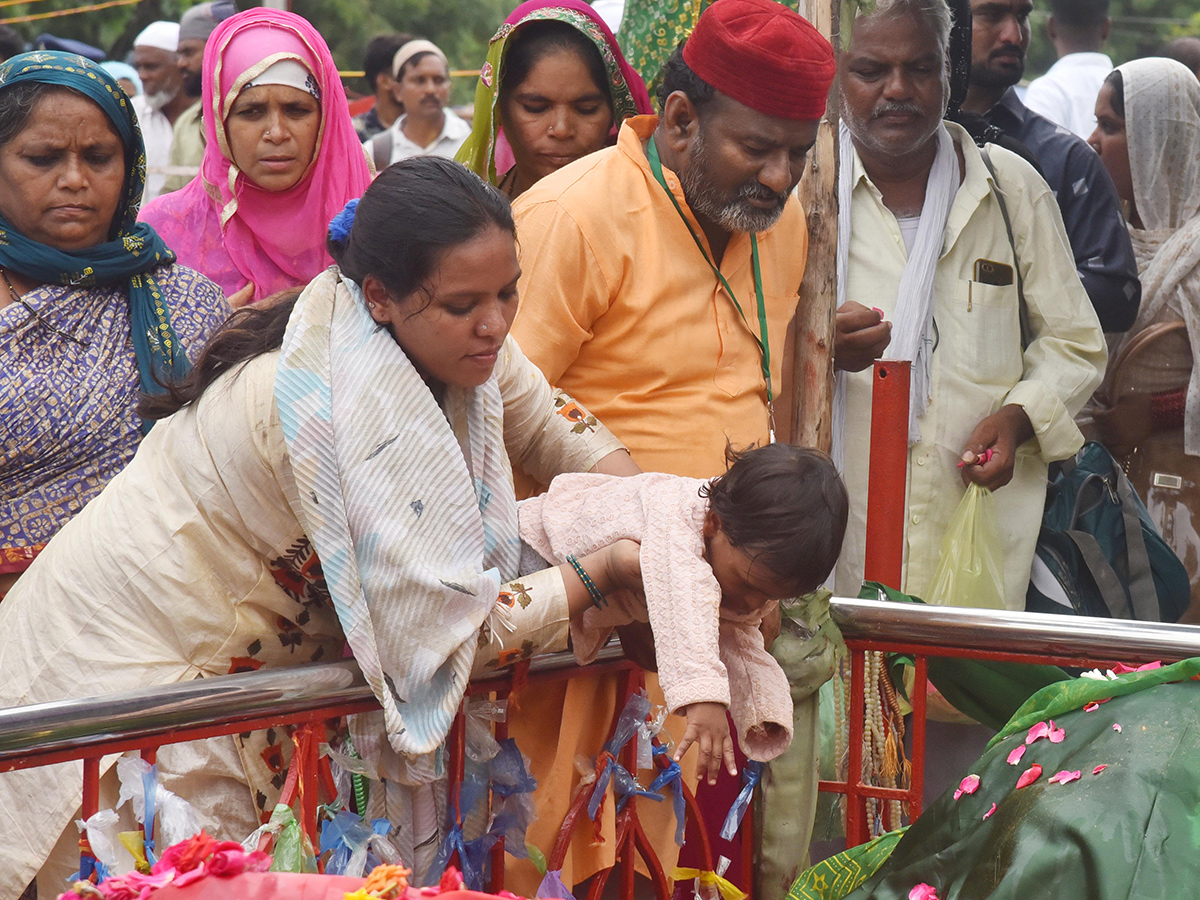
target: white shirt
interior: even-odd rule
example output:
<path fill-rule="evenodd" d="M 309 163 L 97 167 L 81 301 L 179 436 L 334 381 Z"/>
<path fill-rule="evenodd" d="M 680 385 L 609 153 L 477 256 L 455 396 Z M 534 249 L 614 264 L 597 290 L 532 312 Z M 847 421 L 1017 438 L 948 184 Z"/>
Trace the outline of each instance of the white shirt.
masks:
<path fill-rule="evenodd" d="M 1023 102 L 1031 110 L 1070 130 L 1084 139 L 1090 136 L 1096 127 L 1095 110 L 1096 100 L 1103 82 L 1113 68 L 1112 60 L 1104 53 L 1082 52 L 1069 54 L 1059 59 L 1045 75 L 1032 81 L 1028 87 Z"/>
<path fill-rule="evenodd" d="M 1074 455 L 1084 440 L 1072 418 L 1099 383 L 1107 356 L 1099 322 L 1079 279 L 1056 202 L 1048 186 L 1026 162 L 1000 148 L 989 148 L 1013 224 L 1033 340 L 1023 351 L 1017 285 L 998 286 L 974 281 L 974 263 L 981 258 L 1012 266 L 1013 253 L 999 208 L 988 187 L 989 175 L 973 142 L 959 126 L 946 124 L 962 151 L 966 168 L 947 222 L 942 254 L 935 274 L 933 312 L 937 332 L 931 370 L 931 398 L 926 415 L 920 419 L 921 441 L 909 447 L 903 590 L 926 599 L 948 525 L 965 491 L 956 465 L 976 424 L 1006 404 L 1021 405 L 1031 421 L 1036 437 L 1019 449 L 1012 482 L 993 493 L 1003 550 L 1006 608 L 1022 610 L 1046 493 L 1047 462 Z M 907 254 L 899 225 L 855 156 L 847 298 L 881 310 L 891 320 Z M 856 597 L 863 578 L 870 437 L 872 372 L 847 373 L 843 475 L 850 499 L 849 524 L 835 576 L 836 594 Z"/>
<path fill-rule="evenodd" d="M 132 98 L 131 103 L 137 117 L 145 145 L 147 171 L 146 186 L 143 196 L 143 204 L 161 194 L 167 177 L 165 170 L 170 163 L 170 155 L 174 133 L 173 126 L 169 118 L 160 110 L 155 110 L 148 106 L 144 94 Z"/>
<path fill-rule="evenodd" d="M 389 165 L 410 157 L 424 155 L 435 155 L 453 159 L 459 148 L 471 132 L 471 125 L 458 116 L 450 108 L 445 108 L 443 129 L 437 138 L 427 146 L 422 147 L 408 138 L 402 130 L 407 116 L 403 114 L 387 129 L 376 137 L 383 139 L 382 135 L 390 135 L 392 143 Z M 375 137 L 363 143 L 368 155 L 373 158 L 372 143 Z"/>

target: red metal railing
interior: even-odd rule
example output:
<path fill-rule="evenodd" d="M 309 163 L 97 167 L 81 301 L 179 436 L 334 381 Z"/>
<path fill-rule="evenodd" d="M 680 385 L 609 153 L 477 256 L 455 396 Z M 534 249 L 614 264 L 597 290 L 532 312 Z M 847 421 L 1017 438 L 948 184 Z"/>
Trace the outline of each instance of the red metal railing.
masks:
<path fill-rule="evenodd" d="M 331 801 L 336 794 L 327 762 L 318 757 L 328 720 L 379 708 L 353 664 L 343 662 L 290 669 L 264 670 L 123 694 L 0 711 L 0 772 L 83 759 L 82 810 L 84 820 L 99 811 L 100 759 L 108 754 L 137 750 L 152 764 L 158 746 L 280 726 L 293 726 L 294 755 L 279 802 L 299 805 L 299 822 L 304 833 L 316 847 L 321 792 Z M 466 699 L 484 694 L 508 699 L 516 681 L 524 689 L 577 676 L 620 675 L 623 686 L 612 725 L 628 698 L 643 686 L 642 669 L 622 658 L 618 649 L 602 652 L 603 661 L 581 669 L 568 653 L 533 660 L 533 670 L 515 675 L 510 669 L 470 684 Z M 666 900 L 670 895 L 668 877 L 638 818 L 638 798 L 630 796 L 616 819 L 616 855 L 621 875 L 621 897 L 634 897 L 634 860 L 640 858 L 649 873 L 657 897 Z M 466 759 L 465 717 L 460 712 L 448 738 L 449 795 L 457 807 L 457 788 L 463 782 Z M 597 786 L 594 782 L 577 792 L 549 860 L 550 869 L 561 869 L 575 825 Z M 504 883 L 504 847 L 501 839 L 493 849 L 490 890 L 500 890 Z M 703 827 L 703 817 L 691 791 L 682 785 L 687 815 Z M 315 676 L 317 692 L 298 699 L 284 696 L 284 685 L 298 693 L 309 676 Z M 612 869 L 599 873 L 592 881 L 589 896 L 599 898 Z M 636 740 L 623 750 L 623 765 L 636 774 Z M 332 680 L 340 682 L 334 699 L 322 702 L 319 691 Z M 714 866 L 706 838 L 702 838 L 702 863 L 707 871 Z M 85 834 L 80 843 L 81 857 L 93 859 Z M 507 738 L 507 725 L 501 721 L 495 724 L 497 740 Z M 670 762 L 658 755 L 657 764 L 665 768 Z M 214 698 L 209 704 L 196 698 L 208 695 Z M 748 863 L 742 877 L 752 875 Z"/>
<path fill-rule="evenodd" d="M 96 812 L 100 757 L 111 753 L 282 725 L 297 725 L 300 744 L 306 731 L 308 759 L 297 769 L 306 786 L 301 816 L 310 835 L 316 833 L 316 749 L 328 718 L 377 709 L 373 696 L 352 663 L 342 662 L 232 675 L 118 695 L 0 711 L 0 772 L 83 758 L 85 775 L 84 816 Z M 831 613 L 848 641 L 856 686 L 862 689 L 864 653 L 872 651 L 902 652 L 916 657 L 918 677 L 914 700 L 922 698 L 926 656 L 937 656 L 1089 666 L 1173 660 L 1200 655 L 1200 627 L 909 605 L 834 598 Z M 637 673 L 615 650 L 608 650 L 601 665 L 580 670 L 568 654 L 532 660 L 529 685 L 599 671 Z M 919 784 L 900 792 L 868 785 L 852 775 L 848 783 L 822 783 L 821 788 L 845 794 L 849 806 L 861 806 L 867 797 L 902 800 L 917 814 L 920 806 Z M 618 837 L 623 896 L 631 898 L 632 857 L 652 852 L 637 829 L 632 811 Z M 512 680 L 507 676 L 473 684 L 472 692 L 508 691 Z M 451 743 L 455 771 L 461 775 L 463 740 L 457 732 Z M 912 757 L 915 772 L 923 766 L 923 751 L 917 744 Z M 493 866 L 493 886 L 498 888 L 503 866 Z M 575 816 L 587 804 L 587 796 L 576 796 Z M 690 815 L 699 816 L 691 795 L 687 799 Z M 862 740 L 861 717 L 853 743 Z M 661 897 L 663 880 L 652 878 Z M 849 836 L 852 843 L 862 839 L 861 832 Z"/>

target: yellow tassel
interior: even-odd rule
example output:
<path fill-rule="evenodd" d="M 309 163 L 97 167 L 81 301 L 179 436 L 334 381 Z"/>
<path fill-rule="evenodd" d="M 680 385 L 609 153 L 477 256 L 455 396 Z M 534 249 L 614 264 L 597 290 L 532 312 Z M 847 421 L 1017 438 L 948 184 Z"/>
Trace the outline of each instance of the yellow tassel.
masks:
<path fill-rule="evenodd" d="M 896 776 L 900 773 L 900 768 L 897 763 L 897 746 L 894 729 L 888 729 L 884 750 L 884 762 L 881 773 L 890 785 L 894 785 Z"/>

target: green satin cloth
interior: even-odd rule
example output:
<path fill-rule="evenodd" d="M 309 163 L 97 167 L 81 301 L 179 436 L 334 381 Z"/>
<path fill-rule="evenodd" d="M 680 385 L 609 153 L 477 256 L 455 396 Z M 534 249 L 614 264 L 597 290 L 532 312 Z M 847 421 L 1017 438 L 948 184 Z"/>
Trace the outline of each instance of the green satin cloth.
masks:
<path fill-rule="evenodd" d="M 906 900 L 917 883 L 933 885 L 940 900 L 1027 900 L 1049 896 L 1057 900 L 1124 900 L 1194 896 L 1200 873 L 1200 683 L 1200 658 L 1159 669 L 1126 675 L 1113 682 L 1075 679 L 1048 686 L 1025 702 L 971 770 L 980 778 L 979 790 L 956 800 L 947 792 L 906 831 L 873 875 L 854 857 L 865 853 L 873 863 L 879 855 L 858 847 L 804 873 L 793 887 L 793 896 L 805 900 Z M 1016 766 L 1006 762 L 1011 750 L 1022 744 L 1031 725 L 1051 719 L 1065 731 L 1065 739 L 1057 745 L 1044 738 L 1031 743 Z M 1016 789 L 1017 778 L 1034 763 L 1042 765 L 1042 777 L 1025 788 Z M 1080 780 L 1052 785 L 1048 779 L 1063 770 L 1082 772 Z M 819 880 L 822 865 L 825 872 L 857 871 L 862 877 Z M 1085 705 L 1108 699 L 1090 712 Z M 983 819 L 994 802 L 995 813 Z"/>

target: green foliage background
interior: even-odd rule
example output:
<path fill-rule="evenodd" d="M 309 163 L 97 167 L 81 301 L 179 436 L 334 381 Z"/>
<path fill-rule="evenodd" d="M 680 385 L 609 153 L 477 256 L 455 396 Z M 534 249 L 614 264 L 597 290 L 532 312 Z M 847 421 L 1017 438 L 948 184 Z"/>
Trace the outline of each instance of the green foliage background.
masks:
<path fill-rule="evenodd" d="M 325 35 L 341 70 L 360 70 L 365 43 L 372 35 L 388 31 L 404 31 L 434 40 L 447 54 L 453 69 L 477 69 L 485 58 L 488 39 L 519 0 L 294 0 L 294 10 L 309 19 Z M 65 37 L 79 39 L 106 49 L 114 59 L 124 57 L 137 33 L 153 19 L 177 19 L 195 0 L 142 0 L 138 4 L 14 25 L 29 40 L 46 31 Z M 1113 33 L 1108 49 L 1117 63 L 1152 53 L 1165 39 L 1181 34 L 1200 34 L 1199 0 L 1112 0 Z M 1033 35 L 1027 66 L 1028 78 L 1044 72 L 1055 60 L 1053 48 L 1045 34 L 1046 0 L 1034 0 Z M 40 0 L 0 8 L 0 20 L 24 15 L 77 8 L 96 0 Z M 469 102 L 473 95 L 472 79 L 455 79 L 454 103 Z M 347 87 L 354 92 L 366 90 L 361 80 L 348 80 Z M 241 9 L 260 4 L 238 0 Z"/>
<path fill-rule="evenodd" d="M 479 69 L 486 55 L 488 40 L 519 0 L 294 0 L 293 10 L 310 20 L 326 39 L 341 70 L 361 70 L 366 41 L 375 34 L 400 30 L 435 41 L 447 54 L 452 69 Z M 122 59 L 136 36 L 149 22 L 160 19 L 175 20 L 198 0 L 142 0 L 138 4 L 11 25 L 31 41 L 44 31 L 104 48 L 112 58 Z M 0 20 L 90 5 L 98 0 L 45 0 L 0 7 Z M 457 78 L 452 99 L 455 104 L 473 101 L 474 80 Z M 347 79 L 347 88 L 362 93 L 367 89 L 361 79 Z M 262 4 L 236 0 L 241 10 Z"/>

